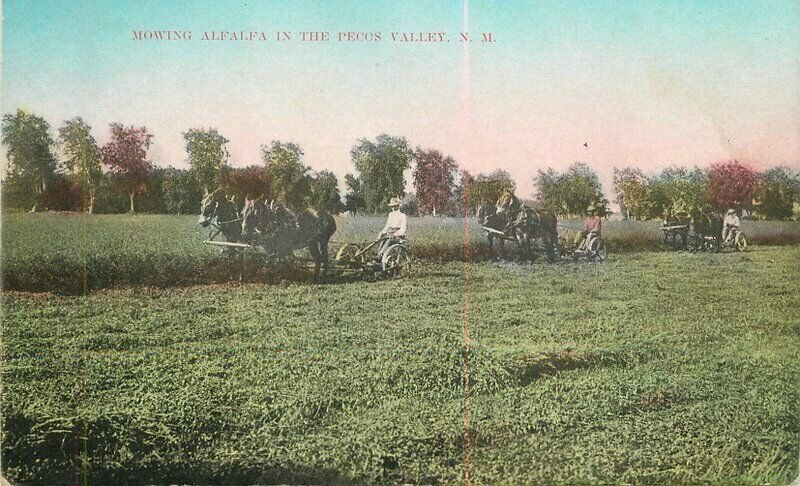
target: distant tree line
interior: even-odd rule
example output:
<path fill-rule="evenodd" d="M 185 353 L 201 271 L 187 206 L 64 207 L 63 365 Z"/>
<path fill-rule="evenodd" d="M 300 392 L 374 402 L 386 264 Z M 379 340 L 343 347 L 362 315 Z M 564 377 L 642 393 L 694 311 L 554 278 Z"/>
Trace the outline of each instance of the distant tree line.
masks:
<path fill-rule="evenodd" d="M 564 172 L 560 173 L 550 168 L 543 170 L 539 170 L 533 181 L 536 192 L 535 197 L 536 204 L 555 213 L 556 215 L 564 217 L 584 215 L 592 209 L 602 215 L 606 215 L 610 213 L 608 201 L 603 194 L 601 184 L 598 176 L 586 163 L 576 162 Z"/>
<path fill-rule="evenodd" d="M 242 204 L 246 198 L 264 197 L 273 198 L 293 208 L 312 206 L 334 212 L 344 210 L 336 177 L 331 171 L 313 172 L 303 162 L 303 152 L 297 144 L 274 141 L 261 147 L 262 164 L 239 168 L 229 165 L 228 140 L 214 128 L 191 129 L 183 133 L 189 168 L 157 167 L 147 156 L 154 137 L 145 127 L 125 126 L 119 123 L 110 124 L 110 141 L 100 148 L 87 123 L 79 117 L 64 122 L 56 138 L 52 135 L 49 124 L 41 117 L 19 110 L 13 114 L 5 114 L 2 123 L 2 142 L 7 148 L 9 164 L 2 185 L 2 205 L 7 209 L 79 211 L 108 213 L 135 212 L 190 214 L 198 211 L 201 198 L 206 191 L 222 188 Z"/>
<path fill-rule="evenodd" d="M 741 213 L 746 212 L 752 216 L 764 219 L 781 220 L 793 218 L 795 205 L 800 201 L 800 173 L 784 166 L 777 166 L 760 173 L 737 160 L 713 163 L 708 169 L 677 167 L 670 167 L 655 175 L 646 176 L 639 168 L 614 169 L 613 184 L 623 218 L 642 220 L 659 218 L 676 212 L 700 210 L 721 212 L 729 208 Z"/>
<path fill-rule="evenodd" d="M 333 212 L 370 213 L 385 212 L 390 197 L 403 197 L 406 213 L 426 215 L 464 215 L 486 204 L 494 204 L 504 191 L 515 191 L 516 185 L 510 174 L 500 168 L 488 174 L 473 174 L 460 168 L 453 158 L 435 149 L 412 148 L 405 138 L 381 134 L 373 140 L 360 138 L 350 153 L 355 172 L 344 175 L 345 195 L 341 195 L 337 176 L 329 170 L 315 171 L 306 165 L 302 148 L 294 143 L 274 140 L 261 146 L 261 163 L 239 168 L 230 165 L 229 140 L 213 128 L 192 128 L 183 133 L 188 169 L 156 166 L 147 155 L 155 137 L 145 128 L 113 123 L 109 124 L 110 141 L 100 148 L 89 126 L 80 116 L 64 122 L 54 136 L 47 121 L 36 115 L 19 110 L 2 118 L 2 142 L 7 148 L 9 166 L 2 182 L 2 204 L 5 209 L 81 211 L 107 213 L 136 212 L 188 214 L 197 212 L 204 192 L 222 188 L 241 205 L 246 198 L 267 197 L 295 209 L 311 206 Z M 797 172 L 782 166 L 759 173 L 735 160 L 714 164 L 706 170 L 671 167 L 649 177 L 637 168 L 614 169 L 614 190 L 623 218 L 654 219 L 681 209 L 708 208 L 719 210 L 734 207 L 768 219 L 785 219 L 793 216 L 793 208 L 800 197 L 800 177 Z M 563 172 L 540 169 L 532 181 L 536 192 L 526 203 L 551 210 L 561 217 L 580 216 L 592 209 L 608 215 L 610 206 L 597 175 L 586 163 L 577 162 Z M 406 192 L 405 171 L 411 169 L 413 191 Z"/>

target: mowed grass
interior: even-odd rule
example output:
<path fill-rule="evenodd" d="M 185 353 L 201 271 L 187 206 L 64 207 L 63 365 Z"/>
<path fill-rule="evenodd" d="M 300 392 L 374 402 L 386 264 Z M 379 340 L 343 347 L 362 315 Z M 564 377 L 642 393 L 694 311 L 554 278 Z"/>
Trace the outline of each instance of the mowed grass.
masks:
<path fill-rule="evenodd" d="M 2 237 L 2 288 L 12 290 L 79 294 L 107 288 L 134 286 L 166 287 L 229 281 L 238 278 L 237 268 L 229 257 L 220 254 L 217 248 L 202 243 L 208 236 L 208 229 L 201 228 L 194 216 L 149 215 L 16 214 L 3 216 Z M 418 260 L 440 262 L 463 261 L 465 239 L 469 239 L 471 260 L 477 261 L 491 258 L 486 238 L 476 220 L 472 218 L 467 225 L 463 218 L 409 218 L 410 248 Z M 662 235 L 657 222 L 609 221 L 604 225 L 604 236 L 612 253 L 661 249 Z M 338 229 L 330 246 L 331 258 L 342 244 L 373 241 L 386 219 L 381 216 L 339 217 L 337 221 Z M 800 243 L 800 222 L 746 222 L 742 227 L 752 244 L 771 245 Z M 255 259 L 247 262 L 249 270 L 244 273 L 262 281 L 269 280 L 269 272 L 263 271 L 263 262 Z M 581 221 L 561 221 L 559 230 L 569 242 L 581 227 Z M 513 252 L 516 245 L 511 243 L 506 246 Z"/>
<path fill-rule="evenodd" d="M 89 483 L 459 483 L 465 476 L 465 265 L 425 263 L 410 278 L 342 284 L 216 285 L 163 289 L 106 290 L 85 298 L 4 292 L 3 463 L 8 480 L 46 483 L 79 481 L 84 465 Z M 474 484 L 657 483 L 787 484 L 797 473 L 800 444 L 800 325 L 799 247 L 762 247 L 745 254 L 636 253 L 613 256 L 603 264 L 518 265 L 483 262 L 469 265 L 470 476 Z"/>

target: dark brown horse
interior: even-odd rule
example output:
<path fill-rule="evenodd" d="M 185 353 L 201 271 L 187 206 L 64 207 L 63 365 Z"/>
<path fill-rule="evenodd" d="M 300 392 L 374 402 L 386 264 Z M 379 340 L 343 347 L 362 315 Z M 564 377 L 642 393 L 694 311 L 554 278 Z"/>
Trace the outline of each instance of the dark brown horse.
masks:
<path fill-rule="evenodd" d="M 263 247 L 266 252 L 280 258 L 292 255 L 295 249 L 308 248 L 315 263 L 314 277 L 318 279 L 321 267 L 326 271 L 328 267 L 328 242 L 336 230 L 336 222 L 330 214 L 324 211 L 308 208 L 296 213 L 273 201 L 258 199 L 247 199 L 242 214 L 242 240 L 247 243 Z"/>
<path fill-rule="evenodd" d="M 663 243 L 676 249 L 680 249 L 684 250 L 688 248 L 689 238 L 689 231 L 692 219 L 690 214 L 685 211 L 666 211 L 662 225 L 664 237 Z"/>
<path fill-rule="evenodd" d="M 523 252 L 523 254 L 531 258 L 535 258 L 537 251 L 535 251 L 534 245 L 540 245 L 544 250 L 550 262 L 554 262 L 558 258 L 557 251 L 558 244 L 557 221 L 555 215 L 549 211 L 541 210 L 537 210 L 523 205 L 520 209 L 513 225 L 517 240 Z"/>
<path fill-rule="evenodd" d="M 521 250 L 523 258 L 535 258 L 536 254 L 534 244 L 543 247 L 550 261 L 554 261 L 557 257 L 558 236 L 555 216 L 550 212 L 542 210 L 537 210 L 524 205 L 515 195 L 513 190 L 505 190 L 497 201 L 495 207 L 485 207 L 479 208 L 479 220 L 483 226 L 497 230 L 513 238 L 517 243 Z M 502 238 L 489 232 L 489 244 L 491 249 L 493 239 L 500 241 L 502 250 Z"/>
<path fill-rule="evenodd" d="M 514 230 L 516 239 L 525 255 L 531 258 L 535 257 L 534 244 L 540 241 L 550 261 L 555 261 L 557 256 L 556 251 L 558 244 L 557 221 L 555 215 L 549 211 L 531 208 L 522 203 L 512 190 L 505 190 L 496 203 L 498 215 L 505 213 L 512 222 L 511 226 Z"/>
<path fill-rule="evenodd" d="M 490 228 L 487 231 L 487 236 L 490 252 L 494 252 L 494 245 L 495 239 L 498 243 L 499 249 L 499 257 L 505 258 L 505 239 L 500 235 L 491 231 L 493 230 L 505 233 L 510 223 L 507 212 L 498 213 L 496 206 L 485 206 L 479 206 L 476 216 L 479 224 L 485 228 Z"/>
<path fill-rule="evenodd" d="M 712 249 L 715 251 L 720 251 L 723 225 L 723 218 L 714 212 L 709 208 L 703 208 L 690 211 L 692 230 L 696 239 L 700 239 L 699 249 Z"/>
<path fill-rule="evenodd" d="M 205 227 L 212 225 L 218 230 L 209 238 L 211 239 L 221 232 L 228 242 L 239 242 L 241 238 L 241 219 L 234 203 L 226 197 L 224 193 L 220 188 L 212 192 L 206 192 L 201 202 L 201 211 L 198 223 Z"/>

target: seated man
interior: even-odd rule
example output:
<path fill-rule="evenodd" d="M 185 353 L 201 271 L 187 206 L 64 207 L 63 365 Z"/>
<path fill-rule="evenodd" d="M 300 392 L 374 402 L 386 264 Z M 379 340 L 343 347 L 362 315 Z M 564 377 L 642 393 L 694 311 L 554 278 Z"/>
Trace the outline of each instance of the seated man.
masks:
<path fill-rule="evenodd" d="M 586 245 L 588 242 L 590 236 L 600 236 L 601 232 L 601 217 L 598 210 L 594 205 L 589 205 L 588 210 L 589 214 L 585 220 L 584 225 L 584 229 L 576 235 L 574 243 L 578 250 L 586 250 Z"/>
<path fill-rule="evenodd" d="M 722 242 L 727 242 L 729 237 L 733 235 L 732 229 L 738 230 L 740 224 L 740 220 L 734 209 L 730 208 L 732 209 L 728 209 L 726 216 L 723 221 L 722 238 Z"/>
<path fill-rule="evenodd" d="M 378 258 L 380 259 L 385 251 L 387 249 L 399 239 L 405 237 L 407 225 L 407 216 L 400 210 L 401 200 L 397 197 L 392 197 L 388 205 L 391 209 L 384 227 L 379 234 L 378 238 L 381 242 L 378 252 Z"/>

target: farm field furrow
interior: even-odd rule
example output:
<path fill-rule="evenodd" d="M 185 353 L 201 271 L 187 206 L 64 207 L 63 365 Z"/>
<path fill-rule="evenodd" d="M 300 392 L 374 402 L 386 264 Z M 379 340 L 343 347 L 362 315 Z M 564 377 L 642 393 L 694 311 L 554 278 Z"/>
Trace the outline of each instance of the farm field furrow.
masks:
<path fill-rule="evenodd" d="M 465 456 L 464 263 L 425 263 L 408 279 L 316 285 L 301 283 L 190 286 L 166 289 L 138 287 L 98 291 L 88 297 L 3 292 L 3 467 L 8 480 L 50 483 L 78 480 L 85 463 L 89 483 L 455 483 L 463 480 Z M 603 264 L 534 265 L 481 262 L 470 264 L 470 473 L 476 484 L 706 482 L 784 485 L 797 475 L 800 440 L 800 310 L 797 305 L 800 246 L 755 247 L 748 253 L 709 254 L 636 252 L 613 256 Z M 198 236 L 186 225 L 178 237 Z"/>

